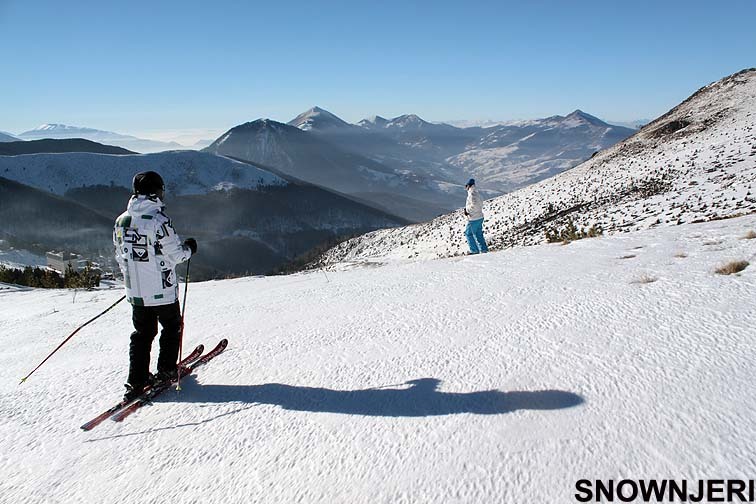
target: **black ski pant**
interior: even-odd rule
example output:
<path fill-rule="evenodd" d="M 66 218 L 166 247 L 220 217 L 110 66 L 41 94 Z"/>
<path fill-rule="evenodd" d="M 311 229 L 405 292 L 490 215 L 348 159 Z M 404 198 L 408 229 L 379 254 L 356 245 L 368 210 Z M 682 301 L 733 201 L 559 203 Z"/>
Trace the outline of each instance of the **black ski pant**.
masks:
<path fill-rule="evenodd" d="M 148 380 L 151 347 L 158 330 L 158 320 L 162 328 L 161 335 L 159 341 L 158 371 L 172 372 L 176 369 L 179 347 L 179 340 L 181 329 L 181 318 L 179 301 L 172 304 L 156 306 L 133 306 L 132 319 L 135 330 L 131 335 L 130 346 L 130 362 L 128 383 L 135 386 L 145 385 Z"/>

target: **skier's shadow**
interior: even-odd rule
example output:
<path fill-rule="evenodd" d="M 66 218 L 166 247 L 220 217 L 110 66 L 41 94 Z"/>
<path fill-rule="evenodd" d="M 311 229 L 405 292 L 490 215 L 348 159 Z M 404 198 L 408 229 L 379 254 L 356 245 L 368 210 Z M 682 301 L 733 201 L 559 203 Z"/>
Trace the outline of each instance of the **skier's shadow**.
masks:
<path fill-rule="evenodd" d="M 559 390 L 515 391 L 506 392 L 494 390 L 460 393 L 437 391 L 440 380 L 433 378 L 422 378 L 409 381 L 404 384 L 386 387 L 354 390 L 338 390 L 271 383 L 256 385 L 199 385 L 192 375 L 181 381 L 184 391 L 178 398 L 172 399 L 172 394 L 163 400 L 171 401 L 207 403 L 251 403 L 276 405 L 288 410 L 316 412 L 326 412 L 368 416 L 413 417 L 468 413 L 486 415 L 507 413 L 518 410 L 552 410 L 573 407 L 585 402 L 582 397 L 573 393 Z"/>

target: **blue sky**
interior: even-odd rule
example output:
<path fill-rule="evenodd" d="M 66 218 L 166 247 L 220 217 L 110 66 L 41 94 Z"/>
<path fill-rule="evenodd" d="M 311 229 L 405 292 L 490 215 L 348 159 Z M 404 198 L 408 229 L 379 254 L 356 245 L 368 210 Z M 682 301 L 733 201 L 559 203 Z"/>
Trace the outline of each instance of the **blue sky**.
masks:
<path fill-rule="evenodd" d="M 568 113 L 577 108 L 608 120 L 625 120 L 657 117 L 705 84 L 747 67 L 756 66 L 756 1 L 531 1 L 511 2 L 311 1 L 117 2 L 0 0 L 0 46 L 2 53 L 0 88 L 0 130 L 18 133 L 49 121 L 160 137 L 189 131 L 213 133 L 262 116 L 283 121 L 316 104 L 352 122 L 374 114 L 390 117 L 411 112 L 433 121 L 457 119 L 523 119 Z"/>

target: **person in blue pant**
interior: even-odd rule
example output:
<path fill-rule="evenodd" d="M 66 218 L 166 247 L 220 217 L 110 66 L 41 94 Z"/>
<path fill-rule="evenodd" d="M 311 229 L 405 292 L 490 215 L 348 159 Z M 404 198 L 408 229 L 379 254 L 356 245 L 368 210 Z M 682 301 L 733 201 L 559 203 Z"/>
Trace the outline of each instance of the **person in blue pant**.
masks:
<path fill-rule="evenodd" d="M 483 204 L 475 184 L 475 180 L 471 178 L 465 186 L 468 193 L 464 213 L 468 220 L 465 232 L 471 254 L 486 253 L 488 249 L 483 233 L 483 225 L 484 217 L 482 208 Z"/>

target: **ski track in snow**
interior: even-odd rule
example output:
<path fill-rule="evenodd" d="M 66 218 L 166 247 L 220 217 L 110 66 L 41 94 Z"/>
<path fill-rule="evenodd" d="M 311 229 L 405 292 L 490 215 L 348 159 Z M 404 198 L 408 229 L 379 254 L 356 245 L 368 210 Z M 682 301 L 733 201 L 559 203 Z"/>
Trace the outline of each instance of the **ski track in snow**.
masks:
<path fill-rule="evenodd" d="M 756 241 L 741 238 L 756 227 L 756 214 L 735 219 L 663 228 L 577 242 L 516 248 L 484 255 L 279 277 L 249 278 L 190 284 L 187 310 L 185 352 L 202 342 L 209 349 L 223 336 L 231 339 L 227 351 L 185 381 L 180 396 L 172 390 L 119 425 L 109 421 L 86 434 L 77 427 L 119 399 L 126 373 L 130 310 L 124 303 L 81 332 L 22 386 L 17 382 L 74 328 L 120 297 L 121 289 L 80 292 L 27 289 L 0 293 L 0 410 L 0 494 L 3 502 L 112 502 L 119 494 L 124 502 L 573 502 L 575 480 L 583 478 L 750 478 L 756 470 L 752 447 L 756 442 L 753 327 L 756 322 L 756 264 L 733 276 L 715 275 L 714 268 L 726 260 L 756 259 Z M 658 279 L 651 283 L 633 283 L 645 275 Z"/>

